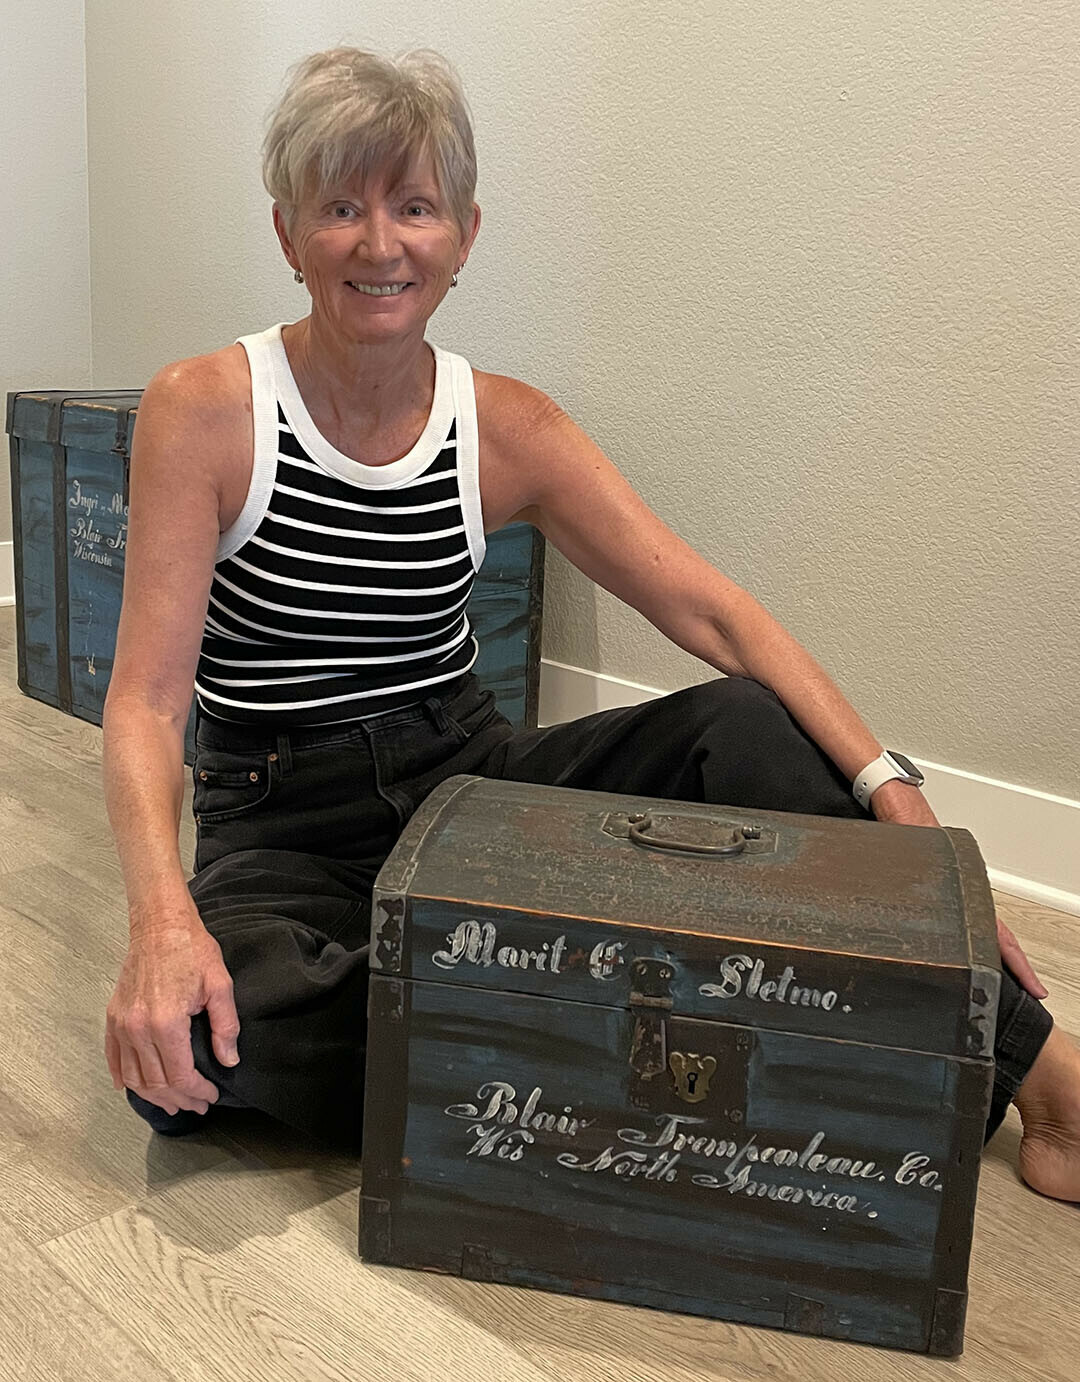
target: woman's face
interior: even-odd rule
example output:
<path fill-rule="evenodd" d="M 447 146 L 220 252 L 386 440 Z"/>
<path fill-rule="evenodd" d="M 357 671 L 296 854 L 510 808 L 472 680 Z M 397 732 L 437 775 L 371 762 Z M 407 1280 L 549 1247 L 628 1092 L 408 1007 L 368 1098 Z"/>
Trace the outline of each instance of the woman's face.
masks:
<path fill-rule="evenodd" d="M 420 333 L 449 288 L 452 276 L 466 258 L 480 223 L 477 207 L 469 233 L 464 235 L 439 187 L 431 159 L 413 160 L 399 179 L 377 171 L 366 182 L 356 179 L 302 202 L 289 236 L 278 208 L 274 208 L 274 223 L 289 262 L 302 270 L 316 310 L 349 339 L 370 344 Z"/>

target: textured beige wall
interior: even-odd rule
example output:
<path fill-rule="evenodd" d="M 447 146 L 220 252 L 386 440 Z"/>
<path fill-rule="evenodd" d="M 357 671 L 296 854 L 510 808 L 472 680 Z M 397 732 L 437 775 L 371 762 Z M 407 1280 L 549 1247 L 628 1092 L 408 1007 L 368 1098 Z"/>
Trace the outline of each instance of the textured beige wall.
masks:
<path fill-rule="evenodd" d="M 275 243 L 256 161 L 261 118 L 290 61 L 341 39 L 391 49 L 422 43 L 442 49 L 461 67 L 476 115 L 485 225 L 461 286 L 433 324 L 432 337 L 486 367 L 520 375 L 548 389 L 601 441 L 648 500 L 683 536 L 756 594 L 816 653 L 883 737 L 917 755 L 1021 785 L 1080 797 L 1080 480 L 1080 271 L 1076 217 L 1080 199 L 1080 24 L 1074 0 L 793 4 L 788 0 L 593 0 L 337 3 L 87 0 L 95 383 L 140 384 L 165 360 L 210 348 L 306 308 Z M 545 646 L 548 657 L 672 690 L 708 674 L 635 616 L 553 558 Z"/>
<path fill-rule="evenodd" d="M 38 388 L 86 388 L 90 386 L 89 230 L 87 200 L 83 6 L 70 0 L 0 0 L 0 407 L 9 391 Z M 0 563 L 6 558 L 12 534 L 10 483 L 6 445 L 0 444 Z"/>

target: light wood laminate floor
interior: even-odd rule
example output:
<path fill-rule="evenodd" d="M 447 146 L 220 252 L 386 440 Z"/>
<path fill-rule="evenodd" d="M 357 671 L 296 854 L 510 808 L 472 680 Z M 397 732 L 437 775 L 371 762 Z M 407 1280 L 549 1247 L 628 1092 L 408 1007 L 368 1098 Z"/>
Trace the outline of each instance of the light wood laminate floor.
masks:
<path fill-rule="evenodd" d="M 1080 1307 L 1077 1296 L 1079 1210 L 1036 1196 L 1014 1172 L 1020 1129 L 1014 1111 L 984 1156 L 975 1227 L 966 1351 L 960 1360 L 939 1360 L 657 1312 L 361 1264 L 355 1252 L 359 1168 L 253 1116 L 234 1113 L 226 1126 L 174 1141 L 154 1137 L 112 1089 L 102 1055 L 103 1012 L 127 943 L 124 895 L 101 796 L 101 731 L 20 695 L 15 678 L 14 610 L 0 608 L 0 985 L 8 1018 L 0 1051 L 0 1379 L 160 1380 L 460 1379 L 464 1382 L 744 1382 L 791 1377 L 804 1382 L 1049 1379 L 1072 1382 L 1080 1375 Z M 1051 990 L 1050 1006 L 1066 1031 L 1080 1031 L 1080 920 L 1001 896 L 997 901 Z M 188 804 L 182 833 L 186 861 L 193 843 Z"/>

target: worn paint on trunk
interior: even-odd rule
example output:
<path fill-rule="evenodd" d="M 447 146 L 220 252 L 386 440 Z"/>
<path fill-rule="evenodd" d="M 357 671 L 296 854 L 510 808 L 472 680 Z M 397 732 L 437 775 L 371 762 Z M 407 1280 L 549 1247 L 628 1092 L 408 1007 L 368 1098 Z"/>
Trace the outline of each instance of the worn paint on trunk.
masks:
<path fill-rule="evenodd" d="M 990 894 L 975 846 L 967 834 L 688 805 L 665 809 L 701 839 L 752 822 L 770 832 L 767 848 L 732 858 L 658 852 L 604 829 L 612 813 L 648 810 L 652 802 L 461 777 L 443 785 L 422 806 L 378 878 L 374 915 L 361 1250 L 370 1259 L 924 1351 L 959 1352 L 978 1161 L 991 1089 L 997 970 Z"/>

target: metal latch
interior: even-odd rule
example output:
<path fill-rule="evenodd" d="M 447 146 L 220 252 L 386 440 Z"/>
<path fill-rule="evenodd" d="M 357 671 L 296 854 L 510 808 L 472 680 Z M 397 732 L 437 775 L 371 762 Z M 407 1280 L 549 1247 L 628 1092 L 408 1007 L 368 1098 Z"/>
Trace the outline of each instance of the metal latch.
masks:
<path fill-rule="evenodd" d="M 638 957 L 630 966 L 631 991 L 628 1003 L 635 1018 L 629 1060 L 634 1077 L 631 1082 L 631 1100 L 637 1106 L 648 1106 L 651 1102 L 641 1082 L 649 1081 L 666 1070 L 668 1062 L 667 1039 L 667 1015 L 673 1008 L 670 985 L 675 973 L 674 966 L 668 961 Z"/>

